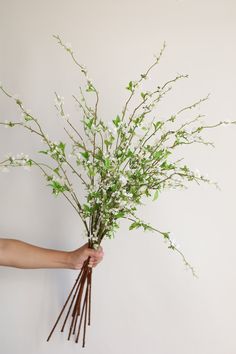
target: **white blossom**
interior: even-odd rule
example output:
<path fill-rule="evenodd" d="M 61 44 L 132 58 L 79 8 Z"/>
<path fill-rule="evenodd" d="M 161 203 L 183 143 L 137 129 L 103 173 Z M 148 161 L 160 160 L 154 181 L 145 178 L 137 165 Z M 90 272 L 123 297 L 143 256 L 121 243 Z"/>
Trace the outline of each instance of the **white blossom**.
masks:
<path fill-rule="evenodd" d="M 197 178 L 201 178 L 201 174 L 199 170 L 197 168 L 194 172 L 194 176 Z"/>
<path fill-rule="evenodd" d="M 123 185 L 125 185 L 127 182 L 127 178 L 123 175 L 121 175 L 119 179 L 120 183 Z"/>
<path fill-rule="evenodd" d="M 121 201 L 120 204 L 120 208 L 124 208 L 127 204 L 127 202 L 125 201 Z"/>
<path fill-rule="evenodd" d="M 178 243 L 173 239 L 169 239 L 171 246 L 172 246 L 177 249 L 180 250 L 180 247 Z"/>
<path fill-rule="evenodd" d="M 110 122 L 109 121 L 107 125 L 108 126 L 108 130 L 114 137 L 117 133 L 117 129 L 114 125 L 114 124 Z"/>
<path fill-rule="evenodd" d="M 65 45 L 67 49 L 72 50 L 72 44 L 70 43 L 66 43 Z"/>
<path fill-rule="evenodd" d="M 7 120 L 4 121 L 5 124 L 5 128 L 8 128 L 9 127 L 9 123 L 11 123 Z"/>

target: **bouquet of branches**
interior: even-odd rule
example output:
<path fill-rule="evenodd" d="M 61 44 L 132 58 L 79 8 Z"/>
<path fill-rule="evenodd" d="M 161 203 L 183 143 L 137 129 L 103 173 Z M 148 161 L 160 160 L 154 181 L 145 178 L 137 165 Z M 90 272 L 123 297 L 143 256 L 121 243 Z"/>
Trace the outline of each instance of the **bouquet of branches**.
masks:
<path fill-rule="evenodd" d="M 85 78 L 85 88 L 80 88 L 79 97 L 73 95 L 74 100 L 81 110 L 81 127 L 74 124 L 65 110 L 64 98 L 55 92 L 55 106 L 59 116 L 65 121 L 64 130 L 68 140 L 56 142 L 50 139 L 39 121 L 24 105 L 21 99 L 11 94 L 0 84 L 1 91 L 8 97 L 14 100 L 23 115 L 19 121 L 4 120 L 0 125 L 7 127 L 21 127 L 38 136 L 45 147 L 38 152 L 44 160 L 37 160 L 22 153 L 15 156 L 8 154 L 0 163 L 0 168 L 5 171 L 12 167 L 39 168 L 55 196 L 63 195 L 79 216 L 83 224 L 89 247 L 96 249 L 105 238 L 112 238 L 118 229 L 120 220 L 125 219 L 130 222 L 129 230 L 140 229 L 158 232 L 165 241 L 170 249 L 177 252 L 182 258 L 185 264 L 196 277 L 195 271 L 168 232 L 162 231 L 141 219 L 137 214 L 138 208 L 146 197 L 156 200 L 163 190 L 171 188 L 186 188 L 187 182 L 204 182 L 216 184 L 207 177 L 200 174 L 198 170 L 193 171 L 181 159 L 177 159 L 175 152 L 181 145 L 201 144 L 213 146 L 212 142 L 206 141 L 203 137 L 203 131 L 223 125 L 236 123 L 232 121 L 221 121 L 212 125 L 204 123 L 204 115 L 192 113 L 196 107 L 208 99 L 209 95 L 183 108 L 163 119 L 152 113 L 159 103 L 168 93 L 177 81 L 189 77 L 181 74 L 161 84 L 150 91 L 141 89 L 142 84 L 149 76 L 151 71 L 159 62 L 165 48 L 165 43 L 153 62 L 137 80 L 129 81 L 126 87 L 129 95 L 121 111 L 109 123 L 100 118 L 98 113 L 99 93 L 89 76 L 86 67 L 80 64 L 70 46 L 65 44 L 57 34 L 54 38 L 64 48 Z M 73 334 L 77 343 L 81 332 L 83 332 L 82 345 L 85 346 L 86 327 L 91 323 L 91 300 L 92 270 L 86 260 L 48 337 L 48 341 L 66 310 L 61 330 L 63 332 L 69 320 L 68 341 Z M 78 185 L 83 187 L 84 196 L 78 193 Z M 92 95 L 93 103 L 89 104 L 86 95 Z M 134 97 L 138 103 L 130 110 Z M 182 113 L 189 113 L 188 118 L 182 119 Z"/>

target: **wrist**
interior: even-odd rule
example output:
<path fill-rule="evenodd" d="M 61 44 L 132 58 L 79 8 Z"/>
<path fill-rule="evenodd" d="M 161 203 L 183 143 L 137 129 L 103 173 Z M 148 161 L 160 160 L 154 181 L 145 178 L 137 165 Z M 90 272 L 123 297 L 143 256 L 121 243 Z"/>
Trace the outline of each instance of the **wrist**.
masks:
<path fill-rule="evenodd" d="M 63 259 L 64 263 L 64 268 L 69 269 L 75 269 L 74 267 L 73 260 L 73 256 L 71 251 L 66 251 L 68 252 L 63 252 L 64 254 L 63 258 L 65 259 Z"/>
<path fill-rule="evenodd" d="M 56 251 L 52 250 L 49 255 L 50 259 L 51 257 L 52 262 L 51 262 L 52 264 L 50 268 L 56 268 L 69 269 L 73 269 L 73 267 L 70 252 L 64 251 Z"/>
<path fill-rule="evenodd" d="M 73 270 L 78 269 L 77 267 L 76 258 L 75 256 L 74 251 L 67 251 L 69 252 L 65 252 L 65 261 L 66 267 L 67 269 L 71 269 Z"/>

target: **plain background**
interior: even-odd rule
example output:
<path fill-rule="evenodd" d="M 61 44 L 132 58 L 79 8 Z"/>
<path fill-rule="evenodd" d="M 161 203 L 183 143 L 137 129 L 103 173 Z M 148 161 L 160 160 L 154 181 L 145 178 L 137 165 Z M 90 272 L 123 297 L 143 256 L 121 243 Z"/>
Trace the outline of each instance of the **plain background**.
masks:
<path fill-rule="evenodd" d="M 0 0 L 0 80 L 8 90 L 22 98 L 26 107 L 36 114 L 52 139 L 57 140 L 62 131 L 54 107 L 54 90 L 64 96 L 69 113 L 79 116 L 70 95 L 78 92 L 78 87 L 83 83 L 77 70 L 66 53 L 56 43 L 51 34 L 60 34 L 65 41 L 71 43 L 81 63 L 87 66 L 101 97 L 100 114 L 109 121 L 120 111 L 127 94 L 125 87 L 129 80 L 135 80 L 153 60 L 153 54 L 157 54 L 165 39 L 167 47 L 159 67 L 152 74 L 150 82 L 153 86 L 180 73 L 188 73 L 190 78 L 179 83 L 162 105 L 162 112 L 172 112 L 211 93 L 210 100 L 197 111 L 205 114 L 210 123 L 224 119 L 235 120 L 236 50 L 236 5 L 234 0 L 208 1 L 198 0 L 94 1 L 74 0 L 64 1 Z M 183 150 L 186 160 L 193 169 L 197 168 L 219 182 L 222 192 L 211 186 L 190 185 L 187 191 L 170 191 L 163 193 L 155 203 L 150 201 L 140 212 L 144 218 L 163 230 L 170 231 L 191 263 L 195 266 L 200 279 L 194 279 L 184 266 L 179 256 L 169 250 L 159 235 L 140 231 L 128 232 L 128 225 L 124 222 L 114 240 L 104 242 L 105 260 L 94 272 L 93 305 L 93 323 L 87 334 L 87 345 L 83 353 L 110 354 L 126 353 L 133 354 L 153 353 L 170 354 L 235 354 L 236 279 L 235 226 L 236 168 L 235 164 L 236 128 L 232 126 L 209 131 L 208 137 L 216 143 L 216 149 L 197 146 Z M 49 344 L 45 340 L 77 273 L 69 270 L 22 270 L 10 268 L 0 268 L 0 354 L 52 354 L 77 353 L 81 348 L 56 331 Z M 74 249 L 84 243 L 82 226 L 77 216 L 62 198 L 54 198 L 39 172 L 16 169 L 6 174 L 0 173 L 0 236 L 19 239 L 46 247 L 67 250 Z M 20 130 L 0 128 L 0 146 L 1 158 L 8 152 L 33 154 L 41 145 L 37 138 Z M 1 95 L 0 100 L 0 120 L 20 119 L 20 114 L 13 102 Z"/>

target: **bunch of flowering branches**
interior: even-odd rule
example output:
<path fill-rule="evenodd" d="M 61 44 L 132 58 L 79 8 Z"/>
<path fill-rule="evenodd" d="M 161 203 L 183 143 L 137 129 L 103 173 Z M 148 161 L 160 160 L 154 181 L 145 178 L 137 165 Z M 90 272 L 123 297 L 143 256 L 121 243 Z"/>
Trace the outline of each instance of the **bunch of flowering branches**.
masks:
<path fill-rule="evenodd" d="M 165 48 L 165 42 L 159 54 L 145 72 L 135 81 L 129 81 L 126 87 L 128 96 L 121 112 L 114 117 L 111 122 L 106 122 L 100 118 L 98 113 L 99 99 L 99 92 L 88 75 L 86 67 L 78 62 L 71 47 L 63 42 L 59 36 L 54 36 L 60 46 L 65 49 L 85 78 L 85 89 L 80 88 L 79 97 L 72 95 L 81 110 L 82 116 L 82 129 L 74 124 L 65 110 L 64 99 L 55 91 L 55 106 L 58 114 L 65 122 L 64 130 L 67 136 L 67 141 L 54 142 L 49 138 L 38 119 L 26 109 L 21 99 L 12 95 L 0 84 L 0 89 L 7 96 L 15 101 L 22 114 L 22 119 L 18 121 L 5 121 L 0 124 L 11 128 L 19 126 L 38 136 L 44 144 L 45 148 L 37 152 L 46 156 L 47 161 L 40 161 L 23 154 L 14 156 L 8 155 L 0 162 L 0 166 L 4 172 L 10 167 L 39 167 L 54 195 L 63 195 L 80 217 L 84 226 L 89 246 L 96 249 L 101 243 L 104 238 L 112 238 L 119 227 L 119 220 L 124 219 L 130 220 L 129 230 L 140 228 L 158 232 L 168 244 L 169 248 L 179 253 L 187 267 L 196 276 L 195 270 L 187 260 L 168 232 L 161 231 L 143 220 L 137 215 L 138 207 L 142 204 L 143 198 L 150 197 L 155 201 L 163 190 L 171 188 L 186 188 L 188 182 L 204 182 L 216 184 L 207 177 L 202 175 L 197 170 L 193 171 L 180 159 L 175 158 L 177 148 L 183 145 L 200 144 L 215 146 L 203 138 L 203 132 L 208 129 L 236 122 L 222 121 L 212 125 L 204 123 L 203 115 L 194 113 L 194 109 L 208 99 L 209 95 L 179 110 L 166 118 L 161 119 L 157 114 L 153 114 L 154 110 L 178 81 L 189 76 L 180 74 L 149 91 L 139 90 L 143 82 L 149 78 L 150 73 L 159 62 Z M 86 262 L 79 276 L 65 305 L 72 299 L 62 330 L 63 330 L 72 307 L 74 306 L 68 340 L 73 332 L 76 336 L 77 342 L 84 315 L 84 346 L 87 316 L 90 324 L 91 296 L 91 272 Z M 78 195 L 77 189 L 78 183 L 84 187 L 85 199 Z M 94 95 L 94 104 L 89 104 L 85 95 Z M 78 331 L 76 332 L 77 320 L 82 306 L 82 311 Z M 135 96 L 136 106 L 130 109 Z M 183 116 L 189 113 L 188 118 L 183 120 Z M 84 293 L 84 299 L 82 304 L 82 293 Z M 64 308 L 55 325 L 57 325 Z"/>

